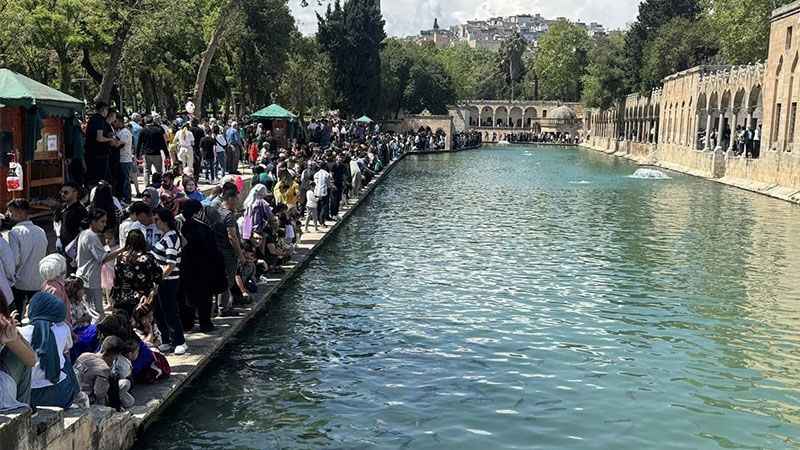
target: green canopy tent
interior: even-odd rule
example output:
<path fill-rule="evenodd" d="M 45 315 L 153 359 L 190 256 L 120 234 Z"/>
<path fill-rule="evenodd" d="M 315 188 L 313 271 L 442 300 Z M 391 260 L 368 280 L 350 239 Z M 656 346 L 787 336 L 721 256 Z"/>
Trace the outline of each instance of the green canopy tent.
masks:
<path fill-rule="evenodd" d="M 365 115 L 356 120 L 356 122 L 366 124 L 373 123 L 373 120 L 368 117 Z"/>
<path fill-rule="evenodd" d="M 250 115 L 250 117 L 254 119 L 275 120 L 288 120 L 290 121 L 298 117 L 281 106 L 277 104 L 272 104 Z"/>
<path fill-rule="evenodd" d="M 25 76 L 7 69 L 0 69 L 0 133 L 0 138 L 10 143 L 14 151 L 7 154 L 7 148 L 0 155 L 0 178 L 6 179 L 10 154 L 23 165 L 25 174 L 23 195 L 28 198 L 47 198 L 53 196 L 53 186 L 59 186 L 64 180 L 63 157 L 72 155 L 74 136 L 80 132 L 73 115 L 84 111 L 84 102 Z M 0 203 L 5 204 L 12 196 L 4 184 L 0 188 Z"/>
<path fill-rule="evenodd" d="M 281 147 L 287 147 L 289 137 L 294 137 L 296 130 L 295 122 L 297 121 L 297 116 L 281 106 L 277 104 L 272 104 L 250 115 L 252 120 L 264 123 L 271 131 L 274 139 Z"/>
<path fill-rule="evenodd" d="M 74 113 L 84 111 L 84 105 L 82 101 L 13 71 L 6 69 L 0 69 L 0 103 L 8 107 L 21 107 L 29 109 L 35 106 L 46 116 L 57 117 L 71 117 Z"/>

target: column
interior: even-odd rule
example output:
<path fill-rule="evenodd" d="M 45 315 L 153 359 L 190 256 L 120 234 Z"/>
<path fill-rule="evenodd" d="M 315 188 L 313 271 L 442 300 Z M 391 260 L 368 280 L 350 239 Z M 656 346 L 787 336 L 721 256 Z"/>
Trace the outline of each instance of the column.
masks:
<path fill-rule="evenodd" d="M 731 130 L 728 148 L 727 150 L 732 152 L 735 147 L 736 135 L 737 113 L 733 111 L 730 128 Z"/>
<path fill-rule="evenodd" d="M 707 119 L 705 131 L 705 136 L 704 151 L 709 150 L 711 139 L 711 135 L 712 117 L 711 110 L 707 110 Z"/>
<path fill-rule="evenodd" d="M 723 139 L 724 123 L 725 114 L 721 110 L 719 117 L 719 123 L 717 133 L 717 142 L 715 150 L 715 152 L 717 148 L 721 149 L 722 139 Z"/>

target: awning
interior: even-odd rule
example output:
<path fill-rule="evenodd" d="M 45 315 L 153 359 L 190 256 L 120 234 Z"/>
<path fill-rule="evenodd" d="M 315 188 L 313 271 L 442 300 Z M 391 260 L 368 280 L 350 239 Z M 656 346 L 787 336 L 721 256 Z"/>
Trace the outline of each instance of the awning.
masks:
<path fill-rule="evenodd" d="M 356 122 L 363 123 L 371 123 L 374 121 L 365 115 L 356 120 Z"/>
<path fill-rule="evenodd" d="M 8 107 L 13 107 L 17 106 L 27 108 L 35 106 L 46 116 L 69 117 L 78 112 L 84 112 L 84 102 L 25 76 L 7 69 L 0 69 L 0 103 Z"/>
<path fill-rule="evenodd" d="M 275 119 L 292 120 L 298 117 L 281 106 L 277 104 L 272 104 L 260 110 L 250 115 L 250 117 L 254 119 Z"/>

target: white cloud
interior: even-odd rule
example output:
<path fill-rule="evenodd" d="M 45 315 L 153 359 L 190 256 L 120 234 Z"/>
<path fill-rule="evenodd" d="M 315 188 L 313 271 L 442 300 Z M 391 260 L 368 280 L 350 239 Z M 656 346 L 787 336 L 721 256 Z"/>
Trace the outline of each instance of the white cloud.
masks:
<path fill-rule="evenodd" d="M 624 27 L 635 19 L 641 0 L 402 0 L 382 0 L 381 4 L 386 24 L 387 34 L 391 36 L 405 36 L 418 34 L 420 30 L 431 28 L 434 18 L 438 18 L 440 26 L 445 27 L 462 23 L 468 20 L 519 14 L 540 14 L 547 18 L 566 17 L 572 21 L 599 22 L 608 29 L 616 29 Z M 330 0 L 309 0 L 309 6 L 304 8 L 299 5 L 299 0 L 291 0 L 291 6 L 299 29 L 305 34 L 316 33 L 317 23 L 315 12 L 323 14 Z"/>

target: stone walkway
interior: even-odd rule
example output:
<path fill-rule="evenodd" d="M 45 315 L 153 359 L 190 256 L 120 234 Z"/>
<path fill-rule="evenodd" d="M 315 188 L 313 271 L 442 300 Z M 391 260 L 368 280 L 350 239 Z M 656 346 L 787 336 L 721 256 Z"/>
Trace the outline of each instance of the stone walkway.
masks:
<path fill-rule="evenodd" d="M 118 413 L 106 407 L 93 406 L 88 410 L 62 410 L 58 408 L 40 408 L 38 414 L 32 417 L 29 410 L 14 414 L 0 415 L 0 446 L 3 450 L 80 449 L 124 450 L 132 446 L 138 433 L 142 431 L 163 412 L 170 403 L 178 398 L 182 389 L 198 376 L 224 346 L 269 304 L 279 290 L 291 279 L 300 272 L 325 242 L 333 237 L 334 233 L 405 155 L 392 163 L 363 189 L 357 198 L 349 200 L 340 212 L 338 222 L 317 232 L 305 233 L 292 260 L 284 267 L 285 273 L 260 284 L 258 294 L 251 296 L 256 300 L 250 306 L 236 308 L 241 317 L 214 319 L 216 330 L 208 334 L 193 332 L 186 335 L 190 353 L 181 356 L 169 355 L 168 359 L 172 369 L 172 377 L 153 385 L 136 385 L 133 392 L 137 402 L 131 410 Z"/>

